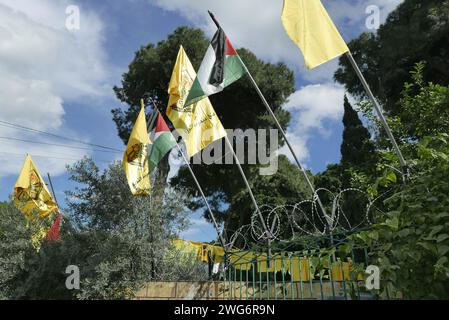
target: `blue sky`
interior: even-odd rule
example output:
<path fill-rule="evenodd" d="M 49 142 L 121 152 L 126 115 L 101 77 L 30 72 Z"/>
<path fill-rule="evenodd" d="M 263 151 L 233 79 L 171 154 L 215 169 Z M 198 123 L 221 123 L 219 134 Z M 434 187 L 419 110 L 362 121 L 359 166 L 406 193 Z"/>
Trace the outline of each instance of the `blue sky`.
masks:
<path fill-rule="evenodd" d="M 344 89 L 332 82 L 332 75 L 337 65 L 337 60 L 310 71 L 305 68 L 300 52 L 290 41 L 283 30 L 280 20 L 282 1 L 278 0 L 194 0 L 110 0 L 106 1 L 26 0 L 0 0 L 0 114 L 0 120 L 15 123 L 120 149 L 124 146 L 117 136 L 110 110 L 121 105 L 112 92 L 112 86 L 120 84 L 121 75 L 127 68 L 140 46 L 160 41 L 180 25 L 202 28 L 210 37 L 215 30 L 205 11 L 210 8 L 219 19 L 236 47 L 247 47 L 268 62 L 286 62 L 296 73 L 296 91 L 285 107 L 292 112 L 293 119 L 288 133 L 303 163 L 314 172 L 323 171 L 328 164 L 339 161 L 342 130 L 341 121 Z M 10 141 L 0 138 L 0 200 L 7 200 L 26 154 L 31 153 L 43 174 L 49 172 L 53 177 L 57 198 L 62 203 L 64 199 L 63 191 L 73 188 L 64 169 L 66 164 L 87 154 L 93 156 L 101 167 L 122 156 L 118 154 L 70 149 Z M 378 5 L 382 21 L 402 0 L 322 0 L 346 41 L 367 30 L 364 22 L 368 16 L 365 11 L 369 5 Z M 182 235 L 190 240 L 208 240 L 214 237 L 213 229 L 196 214 L 192 214 L 193 227 Z M 61 142 L 33 134 L 0 126 L 0 137 L 16 137 L 44 142 Z M 66 7 L 73 4 L 80 7 L 80 29 L 70 31 L 65 28 Z M 57 154 L 58 159 L 43 158 L 51 154 Z"/>

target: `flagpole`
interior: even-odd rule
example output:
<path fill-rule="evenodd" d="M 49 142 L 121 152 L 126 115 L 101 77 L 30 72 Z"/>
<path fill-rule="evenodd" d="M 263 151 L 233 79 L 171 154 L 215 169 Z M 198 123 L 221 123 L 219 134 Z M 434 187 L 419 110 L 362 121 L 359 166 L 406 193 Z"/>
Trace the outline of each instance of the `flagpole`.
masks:
<path fill-rule="evenodd" d="M 374 95 L 361 71 L 354 58 L 350 50 L 345 53 L 362 84 L 368 96 L 372 102 L 379 118 L 392 144 L 399 159 L 402 168 L 407 177 L 407 166 L 406 162 L 389 126 L 383 113 L 380 105 Z"/>
<path fill-rule="evenodd" d="M 195 173 L 194 173 L 186 156 L 183 151 L 178 144 L 176 144 L 178 149 L 181 154 L 183 159 L 185 162 L 200 193 L 206 205 L 208 211 L 212 220 L 220 241 L 226 253 L 228 251 L 222 233 L 221 233 L 217 222 L 207 199 L 198 180 L 197 179 Z"/>
<path fill-rule="evenodd" d="M 216 231 L 220 241 L 225 251 L 227 252 L 226 243 L 220 230 L 217 222 L 207 199 L 199 182 L 196 177 L 195 173 L 194 173 L 186 156 L 180 146 L 176 143 L 178 150 L 181 154 L 183 159 L 186 164 L 193 179 L 206 205 L 208 211 L 213 222 Z M 154 100 L 152 98 L 151 100 L 154 106 L 156 112 L 152 113 L 150 120 L 150 124 L 148 128 L 152 128 L 157 118 L 157 116 L 160 112 Z"/>
<path fill-rule="evenodd" d="M 58 210 L 57 213 L 63 217 L 65 219 L 64 215 L 60 212 L 59 204 L 57 200 L 55 192 L 51 178 L 50 173 L 47 173 L 47 175 L 49 182 L 52 193 Z M 63 224 L 65 220 L 62 219 L 61 221 Z M 70 230 L 69 233 L 70 234 L 71 234 Z"/>
<path fill-rule="evenodd" d="M 56 196 L 52 182 L 51 177 L 49 173 L 47 173 L 47 175 L 49 182 L 51 190 L 52 191 L 55 202 L 58 207 L 59 210 L 59 206 Z"/>
<path fill-rule="evenodd" d="M 60 210 L 59 209 L 59 204 L 57 200 L 55 192 L 51 178 L 50 173 L 47 173 L 47 175 L 49 182 L 52 193 L 56 204 L 58 209 L 58 213 L 61 214 Z"/>
<path fill-rule="evenodd" d="M 308 176 L 304 168 L 300 162 L 296 154 L 293 149 L 293 148 L 288 139 L 285 132 L 279 122 L 276 116 L 272 110 L 264 96 L 253 77 L 249 70 L 239 55 L 237 54 L 238 59 L 243 66 L 265 107 L 275 122 L 275 123 L 278 128 L 294 158 L 294 159 L 303 175 L 306 182 L 312 193 L 313 198 L 315 195 L 315 189 Z M 218 28 L 222 28 L 218 22 L 212 12 L 208 11 L 209 14 L 214 22 Z M 322 203 L 318 195 L 316 193 L 317 200 L 320 207 L 326 217 L 326 212 Z"/>
<path fill-rule="evenodd" d="M 146 129 L 152 128 L 154 124 L 154 123 L 157 119 L 157 117 L 159 111 L 155 102 L 151 97 L 150 99 L 152 102 L 153 106 L 158 112 L 154 113 L 155 112 L 151 113 L 150 119 L 149 117 L 148 128 Z M 144 100 L 142 99 L 141 98 L 141 103 L 144 104 Z"/>
<path fill-rule="evenodd" d="M 230 149 L 232 153 L 237 165 L 241 175 L 244 181 L 250 195 L 252 201 L 255 207 L 262 224 L 262 225 L 267 236 L 268 248 L 268 257 L 271 257 L 271 250 L 272 232 L 269 231 L 262 215 L 259 207 L 253 193 L 246 176 L 243 170 L 240 162 L 236 154 L 232 145 L 229 140 L 228 136 L 226 134 L 225 139 L 227 145 Z"/>

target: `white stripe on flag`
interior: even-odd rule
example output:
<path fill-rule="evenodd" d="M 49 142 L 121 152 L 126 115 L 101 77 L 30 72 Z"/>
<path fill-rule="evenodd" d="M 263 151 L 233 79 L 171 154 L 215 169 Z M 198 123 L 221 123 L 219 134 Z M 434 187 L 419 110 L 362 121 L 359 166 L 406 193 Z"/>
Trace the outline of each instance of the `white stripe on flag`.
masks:
<path fill-rule="evenodd" d="M 210 45 L 207 51 L 200 68 L 198 72 L 198 79 L 202 89 L 205 95 L 209 96 L 219 92 L 223 91 L 224 87 L 224 83 L 217 87 L 209 84 L 209 81 L 216 58 L 215 52 L 212 46 Z"/>

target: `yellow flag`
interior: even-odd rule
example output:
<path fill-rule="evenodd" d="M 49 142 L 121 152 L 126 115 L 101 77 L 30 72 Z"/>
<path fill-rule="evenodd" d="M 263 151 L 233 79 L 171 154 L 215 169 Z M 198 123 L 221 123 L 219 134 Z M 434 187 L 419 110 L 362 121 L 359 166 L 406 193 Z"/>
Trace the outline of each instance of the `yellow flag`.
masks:
<path fill-rule="evenodd" d="M 183 138 L 187 148 L 188 157 L 190 157 L 199 152 L 213 142 L 226 136 L 226 132 L 214 110 L 209 98 L 205 98 L 196 103 L 186 106 L 184 104 L 190 90 L 196 77 L 196 73 L 191 63 L 182 46 L 178 53 L 177 60 L 172 75 L 168 92 L 170 96 L 166 113 L 169 118 L 178 132 Z"/>
<path fill-rule="evenodd" d="M 335 58 L 349 51 L 349 49 L 334 24 L 320 0 L 284 0 L 282 16 L 282 22 L 287 33 L 294 43 L 299 46 L 304 56 L 306 66 L 311 69 Z"/>
<path fill-rule="evenodd" d="M 148 146 L 151 142 L 148 134 L 143 100 L 141 110 L 138 116 L 129 139 L 123 159 L 123 165 L 130 189 L 133 195 L 150 195 L 150 173 L 148 163 Z"/>
<path fill-rule="evenodd" d="M 27 156 L 14 188 L 14 201 L 19 210 L 26 216 L 28 220 L 32 220 L 36 218 L 44 218 L 48 216 L 52 213 L 58 210 L 56 203 L 53 199 L 30 155 Z"/>
<path fill-rule="evenodd" d="M 39 172 L 30 155 L 27 155 L 25 162 L 14 187 L 13 198 L 16 206 L 25 216 L 31 229 L 33 246 L 38 250 L 42 241 L 46 236 L 58 211 L 57 205 L 46 186 L 42 177 Z"/>

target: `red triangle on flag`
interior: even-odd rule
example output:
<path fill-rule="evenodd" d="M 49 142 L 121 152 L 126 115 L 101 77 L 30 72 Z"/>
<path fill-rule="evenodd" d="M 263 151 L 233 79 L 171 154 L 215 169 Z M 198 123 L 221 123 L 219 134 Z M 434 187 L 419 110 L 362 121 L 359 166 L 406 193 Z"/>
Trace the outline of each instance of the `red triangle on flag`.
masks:
<path fill-rule="evenodd" d="M 168 126 L 163 118 L 159 112 L 157 122 L 155 130 L 155 133 L 164 132 L 170 132 L 170 130 Z"/>
<path fill-rule="evenodd" d="M 58 241 L 59 239 L 60 224 L 63 216 L 61 215 L 63 214 L 59 213 L 52 226 L 48 232 L 46 238 L 47 241 Z"/>
<path fill-rule="evenodd" d="M 228 37 L 226 35 L 226 45 L 225 54 L 228 55 L 237 55 L 237 53 L 235 49 L 231 43 Z"/>

